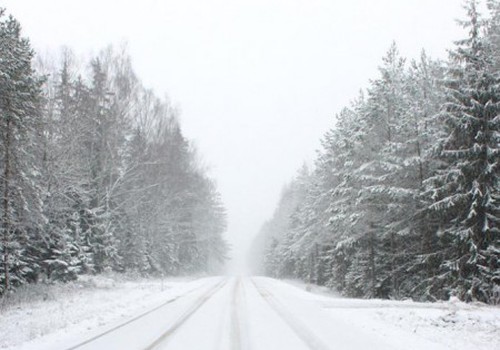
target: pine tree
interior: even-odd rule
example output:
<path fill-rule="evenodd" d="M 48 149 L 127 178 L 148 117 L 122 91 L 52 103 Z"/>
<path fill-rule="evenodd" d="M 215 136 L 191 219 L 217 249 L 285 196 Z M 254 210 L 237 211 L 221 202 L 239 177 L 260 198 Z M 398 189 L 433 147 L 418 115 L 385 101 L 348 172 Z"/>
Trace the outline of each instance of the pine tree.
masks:
<path fill-rule="evenodd" d="M 404 230 L 401 251 L 405 257 L 399 262 L 400 268 L 404 272 L 399 288 L 401 294 L 424 300 L 433 300 L 437 297 L 441 298 L 439 289 L 434 289 L 433 282 L 439 263 L 435 253 L 441 249 L 435 233 L 439 220 L 428 212 L 429 199 L 426 195 L 425 181 L 435 172 L 441 162 L 434 157 L 435 139 L 443 135 L 442 123 L 437 116 L 444 100 L 444 88 L 442 83 L 444 74 L 444 68 L 442 62 L 430 60 L 423 50 L 420 60 L 412 62 L 407 78 L 408 94 L 408 108 L 405 112 L 404 118 L 407 125 L 405 148 L 405 176 L 408 188 L 412 190 L 413 194 L 409 203 L 404 206 L 406 214 L 401 222 L 400 227 Z"/>
<path fill-rule="evenodd" d="M 1 213 L 0 220 L 2 239 L 2 261 L 1 276 L 2 286 L 0 292 L 11 289 L 11 285 L 18 285 L 25 282 L 26 278 L 37 268 L 36 261 L 31 261 L 22 255 L 26 244 L 30 241 L 29 237 L 34 238 L 38 237 L 40 226 L 43 219 L 41 215 L 40 190 L 37 178 L 39 174 L 36 147 L 33 143 L 37 141 L 36 129 L 40 120 L 41 86 L 42 80 L 37 77 L 32 66 L 33 52 L 27 39 L 21 37 L 21 25 L 12 17 L 5 18 L 5 11 L 0 8 L 0 121 L 1 125 L 0 144 L 1 153 L 0 158 L 1 181 L 0 185 Z"/>
<path fill-rule="evenodd" d="M 440 233 L 448 246 L 442 267 L 444 284 L 451 294 L 457 294 L 463 300 L 477 300 L 493 303 L 499 302 L 500 276 L 500 236 L 499 225 L 500 219 L 499 170 L 500 94 L 500 78 L 489 51 L 488 43 L 482 35 L 482 21 L 477 11 L 477 2 L 472 0 L 467 3 L 468 21 L 463 22 L 464 27 L 470 30 L 470 37 L 457 43 L 457 48 L 452 54 L 452 65 L 450 69 L 449 91 L 442 115 L 448 132 L 447 137 L 441 140 L 442 149 L 440 155 L 446 166 L 433 178 L 434 202 L 431 207 L 445 220 Z"/>
<path fill-rule="evenodd" d="M 351 108 L 345 108 L 338 114 L 336 125 L 324 138 L 322 152 L 318 159 L 318 165 L 319 173 L 336 178 L 329 181 L 329 185 L 323 185 L 329 198 L 329 207 L 326 212 L 330 234 L 330 239 L 332 247 L 330 252 L 332 264 L 331 279 L 327 284 L 341 292 L 351 294 L 346 291 L 350 282 L 348 271 L 360 266 L 352 266 L 353 248 L 363 233 L 363 226 L 361 222 L 361 212 L 356 209 L 359 191 L 364 183 L 358 170 L 369 158 L 365 145 L 367 134 L 366 120 L 362 118 L 362 111 L 366 102 L 362 94 L 353 104 Z"/>

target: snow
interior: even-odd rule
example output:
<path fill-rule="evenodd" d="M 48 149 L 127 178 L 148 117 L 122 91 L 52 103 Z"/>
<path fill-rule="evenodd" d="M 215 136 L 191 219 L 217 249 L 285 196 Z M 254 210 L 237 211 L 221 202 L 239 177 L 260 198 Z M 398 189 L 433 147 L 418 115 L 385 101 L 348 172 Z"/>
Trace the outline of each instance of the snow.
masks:
<path fill-rule="evenodd" d="M 410 349 L 423 349 L 422 341 L 431 342 L 426 348 L 463 350 L 478 349 L 500 349 L 500 307 L 487 305 L 479 303 L 462 303 L 456 297 L 447 302 L 424 303 L 414 302 L 410 300 L 400 301 L 371 299 L 371 300 L 341 298 L 332 293 L 328 293 L 326 288 L 308 285 L 297 281 L 286 281 L 294 286 L 296 294 L 305 299 L 314 301 L 330 313 L 331 318 L 336 318 L 349 321 L 351 327 L 375 335 L 381 335 L 399 348 Z M 310 290 L 312 286 L 312 293 L 305 293 L 306 289 Z"/>
<path fill-rule="evenodd" d="M 479 304 L 465 304 L 456 300 L 434 303 L 419 303 L 408 301 L 342 299 L 324 288 L 295 281 L 283 281 L 262 277 L 208 277 L 195 279 L 177 279 L 132 281 L 92 280 L 93 288 L 72 288 L 53 299 L 28 302 L 3 310 L 0 322 L 0 349 L 44 350 L 69 349 L 90 339 L 97 338 L 77 349 L 212 349 L 216 350 L 283 349 L 291 350 L 312 349 L 427 349 L 489 349 L 500 348 L 500 311 L 498 307 Z"/>
<path fill-rule="evenodd" d="M 162 302 L 166 299 L 185 292 L 190 289 L 206 283 L 203 278 L 189 283 L 189 279 L 146 280 L 138 281 L 122 281 L 101 276 L 81 276 L 78 281 L 54 287 L 48 290 L 42 289 L 42 297 L 36 296 L 40 300 L 32 301 L 25 300 L 13 306 L 0 308 L 0 349 L 36 349 L 49 348 L 53 345 L 67 339 L 74 342 L 84 334 L 94 331 L 131 317 Z"/>

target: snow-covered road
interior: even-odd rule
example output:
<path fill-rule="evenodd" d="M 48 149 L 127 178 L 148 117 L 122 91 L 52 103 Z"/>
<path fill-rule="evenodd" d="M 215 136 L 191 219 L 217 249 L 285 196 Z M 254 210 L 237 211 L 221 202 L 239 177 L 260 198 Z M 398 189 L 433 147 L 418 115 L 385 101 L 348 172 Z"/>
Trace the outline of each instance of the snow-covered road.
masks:
<path fill-rule="evenodd" d="M 425 304 L 409 302 L 372 301 L 345 299 L 307 292 L 303 287 L 264 277 L 213 277 L 187 282 L 172 289 L 165 300 L 133 316 L 94 330 L 77 338 L 65 339 L 57 344 L 40 342 L 28 344 L 25 348 L 48 349 L 52 350 L 149 349 L 197 350 L 202 349 L 225 350 L 247 350 L 254 349 L 265 350 L 284 349 L 288 350 L 365 349 L 375 350 L 380 349 L 467 349 L 482 348 L 480 343 L 458 344 L 449 339 L 454 335 L 443 328 L 441 337 L 414 329 L 414 324 L 408 327 L 400 327 L 379 317 L 384 310 L 395 310 L 408 313 L 419 311 L 427 314 L 435 312 L 447 314 L 450 307 L 449 303 Z"/>

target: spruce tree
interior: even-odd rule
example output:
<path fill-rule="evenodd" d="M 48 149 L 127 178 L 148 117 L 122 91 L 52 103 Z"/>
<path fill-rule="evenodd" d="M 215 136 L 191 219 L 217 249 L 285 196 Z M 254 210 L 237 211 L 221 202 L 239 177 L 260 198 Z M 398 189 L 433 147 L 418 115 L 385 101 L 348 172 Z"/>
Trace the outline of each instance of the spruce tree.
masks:
<path fill-rule="evenodd" d="M 463 22 L 464 27 L 470 30 L 469 38 L 457 42 L 457 49 L 452 52 L 452 60 L 449 75 L 448 94 L 442 115 L 448 134 L 441 142 L 442 149 L 439 155 L 446 165 L 433 179 L 434 202 L 431 206 L 444 220 L 441 230 L 442 239 L 448 243 L 442 268 L 444 283 L 451 294 L 456 294 L 462 299 L 489 302 L 500 302 L 500 204 L 499 181 L 500 167 L 499 163 L 500 119 L 500 77 L 489 52 L 488 43 L 482 35 L 483 28 L 481 19 L 477 11 L 477 2 L 472 0 L 467 3 L 468 20 Z"/>
<path fill-rule="evenodd" d="M 1 292 L 10 289 L 12 285 L 18 285 L 25 282 L 37 267 L 37 261 L 31 261 L 22 252 L 32 239 L 39 241 L 39 230 L 42 222 L 40 197 L 38 161 L 36 149 L 37 136 L 40 120 L 41 86 L 42 80 L 37 77 L 32 66 L 33 52 L 27 39 L 21 37 L 21 25 L 12 17 L 5 18 L 5 10 L 0 9 L 0 164 L 1 177 L 0 186 L 1 213 L 0 218 L 2 261 L 0 278 L 2 283 Z M 37 248 L 33 247 L 32 254 L 36 255 Z"/>

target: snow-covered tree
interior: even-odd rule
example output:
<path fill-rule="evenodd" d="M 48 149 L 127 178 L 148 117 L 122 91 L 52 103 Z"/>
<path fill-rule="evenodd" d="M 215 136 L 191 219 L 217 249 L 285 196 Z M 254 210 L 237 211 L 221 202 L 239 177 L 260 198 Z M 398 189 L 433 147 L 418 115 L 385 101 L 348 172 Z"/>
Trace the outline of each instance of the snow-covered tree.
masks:
<path fill-rule="evenodd" d="M 469 20 L 463 22 L 464 27 L 469 29 L 470 33 L 468 38 L 458 42 L 456 50 L 452 52 L 452 57 L 449 76 L 447 100 L 443 107 L 442 117 L 446 126 L 447 136 L 440 141 L 442 147 L 440 155 L 446 165 L 431 179 L 434 203 L 430 206 L 443 218 L 440 233 L 447 242 L 442 269 L 443 284 L 451 294 L 456 294 L 466 300 L 478 300 L 486 302 L 498 302 L 500 297 L 500 232 L 499 227 L 500 217 L 499 170 L 500 94 L 500 78 L 498 69 L 494 67 L 488 40 L 484 38 L 481 18 L 478 13 L 476 1 L 469 1 L 467 7 Z"/>
<path fill-rule="evenodd" d="M 37 133 L 40 126 L 41 79 L 37 77 L 32 66 L 33 52 L 27 39 L 22 37 L 20 24 L 12 17 L 6 17 L 4 9 L 0 9 L 0 152 L 0 169 L 1 173 L 0 190 L 0 225 L 2 240 L 1 246 L 2 262 L 0 270 L 0 279 L 2 283 L 0 293 L 33 277 L 34 270 L 38 268 L 38 261 L 32 259 L 38 254 L 36 246 L 28 247 L 33 241 L 40 242 L 39 230 L 43 220 L 41 213 L 39 178 L 39 168 L 37 147 L 35 143 L 39 141 Z"/>
<path fill-rule="evenodd" d="M 476 1 L 467 1 L 469 19 L 462 24 L 471 31 L 469 38 L 458 43 L 448 62 L 432 61 L 423 53 L 420 59 L 407 66 L 394 44 L 383 59 L 379 77 L 371 82 L 366 94 L 340 113 L 334 126 L 325 136 L 309 179 L 304 183 L 301 200 L 295 203 L 284 195 L 274 216 L 260 232 L 268 237 L 265 247 L 267 270 L 277 277 L 293 276 L 308 281 L 327 285 L 347 295 L 361 297 L 415 298 L 425 300 L 444 299 L 455 293 L 462 299 L 498 303 L 500 299 L 499 279 L 499 152 L 500 4 L 495 0 L 488 1 L 491 17 L 485 21 L 478 16 Z M 286 215 L 276 215 L 286 203 L 294 205 Z"/>
<path fill-rule="evenodd" d="M 99 273 L 112 269 L 118 271 L 133 271 L 143 274 L 180 274 L 215 270 L 221 267 L 228 248 L 223 236 L 226 226 L 225 211 L 215 185 L 200 165 L 191 143 L 183 134 L 176 110 L 167 99 L 160 99 L 150 90 L 144 88 L 134 72 L 125 46 L 117 50 L 109 46 L 88 62 L 80 64 L 68 48 L 64 50 L 59 60 L 39 59 L 38 66 L 47 76 L 46 80 L 38 78 L 32 66 L 33 53 L 27 40 L 21 37 L 19 24 L 11 17 L 5 18 L 3 9 L 0 13 L 0 192 L 1 257 L 0 276 L 0 294 L 14 286 L 36 280 L 63 281 L 74 279 L 81 273 Z"/>

